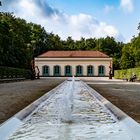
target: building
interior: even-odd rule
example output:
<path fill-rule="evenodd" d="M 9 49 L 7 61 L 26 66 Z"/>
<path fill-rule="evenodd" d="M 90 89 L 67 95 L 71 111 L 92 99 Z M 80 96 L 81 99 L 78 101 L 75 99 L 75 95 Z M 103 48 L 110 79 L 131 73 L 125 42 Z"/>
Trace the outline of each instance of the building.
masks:
<path fill-rule="evenodd" d="M 109 76 L 110 71 L 112 67 L 112 58 L 111 58 L 107 55 L 101 52 L 97 51 L 49 51 L 42 54 L 35 58 L 35 67 L 37 67 L 38 68 L 40 72 L 39 75 L 45 77 L 52 76 L 56 77 L 57 76 L 67 76 L 65 77 L 72 76 L 91 76 L 89 77 L 96 76 Z"/>

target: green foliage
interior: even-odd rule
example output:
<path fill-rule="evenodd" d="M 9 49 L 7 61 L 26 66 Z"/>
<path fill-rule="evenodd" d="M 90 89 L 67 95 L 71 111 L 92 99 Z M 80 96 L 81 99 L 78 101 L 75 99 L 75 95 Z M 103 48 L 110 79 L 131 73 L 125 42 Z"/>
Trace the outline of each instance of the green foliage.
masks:
<path fill-rule="evenodd" d="M 138 80 L 140 80 L 140 67 L 138 68 L 127 69 L 119 70 L 115 70 L 114 75 L 115 78 L 117 79 L 121 79 L 125 78 L 130 79 L 130 77 L 134 74 L 136 74 Z"/>
<path fill-rule="evenodd" d="M 135 66 L 138 67 L 140 66 L 140 33 L 138 36 L 133 38 L 131 42 L 133 42 L 131 44 L 133 52 L 132 55 L 133 53 L 133 57 L 135 62 Z"/>
<path fill-rule="evenodd" d="M 101 39 L 89 38 L 90 39 L 80 38 L 82 39 L 76 41 L 71 38 L 73 37 L 68 37 L 67 40 L 61 40 L 59 36 L 52 33 L 47 33 L 44 28 L 39 25 L 32 23 L 28 23 L 24 20 L 19 18 L 16 18 L 13 14 L 9 13 L 0 13 L 0 66 L 6 66 L 24 68 L 30 68 L 30 63 L 33 58 L 46 51 L 51 50 L 97 50 L 101 51 L 114 58 L 114 59 L 120 57 L 121 51 L 119 43 L 115 41 L 116 40 L 112 37 L 100 38 Z M 118 61 L 114 61 L 114 64 L 115 68 L 120 68 L 119 63 Z"/>
<path fill-rule="evenodd" d="M 30 68 L 32 59 L 40 54 L 49 50 L 96 50 L 101 51 L 113 58 L 113 68 L 116 69 L 123 69 L 132 68 L 140 66 L 140 32 L 139 33 L 137 37 L 133 37 L 133 38 L 130 43 L 125 44 L 121 42 L 118 42 L 112 37 L 107 36 L 106 38 L 100 38 L 98 39 L 94 38 L 90 38 L 88 39 L 82 38 L 79 40 L 73 40 L 72 37 L 68 37 L 66 40 L 62 40 L 59 36 L 52 33 L 47 33 L 44 28 L 39 25 L 32 23 L 27 23 L 24 19 L 16 18 L 13 14 L 9 13 L 2 13 L 1 11 L 0 16 L 0 66 L 5 66 L 23 68 Z M 138 26 L 138 30 L 140 31 L 140 24 Z"/>
<path fill-rule="evenodd" d="M 39 25 L 31 23 L 27 23 L 25 20 L 18 18 L 14 17 L 13 14 L 7 13 L 0 13 L 0 65 L 3 66 L 17 67 L 24 68 L 28 68 L 30 67 L 30 63 L 34 56 L 36 56 L 41 53 L 47 50 L 47 42 L 46 38 L 47 34 L 45 30 Z"/>
<path fill-rule="evenodd" d="M 124 46 L 122 50 L 121 63 L 120 65 L 122 69 L 132 68 L 135 67 L 135 60 L 133 54 L 133 49 L 131 45 L 132 44 L 128 44 Z"/>
<path fill-rule="evenodd" d="M 22 69 L 17 68 L 5 67 L 0 66 L 0 79 L 13 78 L 24 78 L 29 79 L 31 74 L 31 71 L 30 70 Z"/>

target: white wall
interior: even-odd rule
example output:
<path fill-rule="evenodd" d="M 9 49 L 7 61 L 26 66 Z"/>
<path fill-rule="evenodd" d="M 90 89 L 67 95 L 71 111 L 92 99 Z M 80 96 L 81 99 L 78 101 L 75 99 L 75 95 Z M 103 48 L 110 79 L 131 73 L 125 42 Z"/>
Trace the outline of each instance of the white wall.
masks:
<path fill-rule="evenodd" d="M 67 59 L 63 58 L 63 59 L 58 58 L 52 59 L 35 58 L 35 66 L 39 66 L 38 67 L 40 71 L 40 75 L 42 75 L 42 66 L 46 65 L 49 66 L 50 70 L 50 76 L 53 76 L 53 68 L 56 64 L 57 65 L 61 66 L 61 76 L 64 76 L 65 72 L 64 74 L 64 69 L 66 65 L 70 65 L 72 68 L 72 75 L 76 75 L 76 66 L 79 65 L 83 66 L 83 76 L 86 76 L 87 74 L 87 67 L 88 65 L 92 65 L 94 68 L 94 76 L 98 76 L 98 66 L 102 65 L 105 66 L 105 76 L 108 76 L 109 75 L 109 71 L 110 61 L 112 64 L 112 58 L 99 58 L 95 59 L 97 58 L 88 59 L 84 58 L 86 59 L 78 58 L 74 59 L 76 58 Z"/>

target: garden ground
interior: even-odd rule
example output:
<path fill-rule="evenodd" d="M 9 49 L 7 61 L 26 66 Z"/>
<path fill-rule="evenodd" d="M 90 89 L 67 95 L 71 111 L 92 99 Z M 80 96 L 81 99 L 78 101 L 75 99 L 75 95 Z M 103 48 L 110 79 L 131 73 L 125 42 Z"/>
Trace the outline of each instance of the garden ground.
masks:
<path fill-rule="evenodd" d="M 31 80 L 27 80 L 18 82 L 6 83 L 0 84 L 0 123 L 1 123 L 5 121 L 16 113 L 20 111 L 20 110 L 24 108 L 31 103 L 43 95 L 43 94 L 52 89 L 58 85 L 65 80 L 58 78 L 54 79 L 50 78 L 47 79 Z"/>
<path fill-rule="evenodd" d="M 86 81 L 89 85 L 97 91 L 103 96 L 119 108 L 135 120 L 139 123 L 140 123 L 140 108 L 140 83 L 133 82 L 119 81 L 113 81 L 109 80 L 111 81 Z"/>
<path fill-rule="evenodd" d="M 48 78 L 44 79 L 34 80 L 32 81 L 30 80 L 18 82 L 0 84 L 0 123 L 4 122 L 6 120 L 25 107 L 32 102 L 37 99 L 41 96 L 48 91 L 52 89 L 65 80 L 63 79 L 65 78 Z M 140 83 L 120 81 L 118 80 L 110 80 L 107 78 L 89 78 L 91 79 L 84 78 L 83 80 L 85 81 L 92 87 L 99 92 L 99 93 L 110 101 L 138 122 L 140 123 Z"/>

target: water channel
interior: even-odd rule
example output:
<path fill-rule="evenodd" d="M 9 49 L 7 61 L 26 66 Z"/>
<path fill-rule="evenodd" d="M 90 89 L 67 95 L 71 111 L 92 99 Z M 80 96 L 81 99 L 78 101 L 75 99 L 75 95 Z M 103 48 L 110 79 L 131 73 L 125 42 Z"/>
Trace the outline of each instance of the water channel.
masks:
<path fill-rule="evenodd" d="M 134 138 L 129 135 L 126 127 L 119 122 L 109 110 L 102 105 L 96 97 L 92 96 L 88 88 L 84 85 L 82 81 L 73 78 L 68 80 L 51 96 L 45 101 L 30 115 L 24 120 L 24 124 L 13 134 L 9 138 L 8 140 L 95 140 L 120 140 L 122 139 L 131 140 Z"/>

